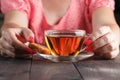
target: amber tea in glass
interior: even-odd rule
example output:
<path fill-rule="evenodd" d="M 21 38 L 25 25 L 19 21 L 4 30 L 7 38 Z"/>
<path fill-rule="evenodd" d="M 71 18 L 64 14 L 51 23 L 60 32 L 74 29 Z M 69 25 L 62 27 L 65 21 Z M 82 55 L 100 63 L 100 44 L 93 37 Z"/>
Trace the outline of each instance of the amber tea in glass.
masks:
<path fill-rule="evenodd" d="M 80 50 L 82 49 L 82 44 L 83 44 L 86 33 L 84 30 L 46 30 L 45 33 L 45 39 L 47 46 L 50 50 L 52 55 L 55 56 L 68 56 L 73 55 L 80 54 Z"/>

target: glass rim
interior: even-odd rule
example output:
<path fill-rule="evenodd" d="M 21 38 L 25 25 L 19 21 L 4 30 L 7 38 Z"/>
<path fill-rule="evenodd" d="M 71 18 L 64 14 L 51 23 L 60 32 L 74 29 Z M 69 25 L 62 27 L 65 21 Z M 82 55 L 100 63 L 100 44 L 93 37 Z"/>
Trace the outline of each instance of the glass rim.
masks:
<path fill-rule="evenodd" d="M 46 30 L 45 29 L 44 34 L 48 36 L 49 34 L 49 36 L 52 35 L 65 35 L 63 34 L 62 33 L 75 33 L 76 36 L 82 36 L 86 35 L 86 31 L 84 30 Z M 53 34 L 55 33 L 60 33 L 62 34 Z"/>

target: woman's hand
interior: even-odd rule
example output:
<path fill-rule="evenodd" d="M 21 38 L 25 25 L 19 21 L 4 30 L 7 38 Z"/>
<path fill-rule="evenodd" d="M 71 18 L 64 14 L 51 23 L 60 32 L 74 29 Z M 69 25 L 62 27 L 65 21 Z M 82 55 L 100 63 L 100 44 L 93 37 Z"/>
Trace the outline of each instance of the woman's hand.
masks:
<path fill-rule="evenodd" d="M 119 53 L 119 44 L 120 36 L 111 30 L 110 27 L 106 26 L 104 26 L 100 28 L 96 31 L 94 31 L 91 37 L 93 42 L 91 45 L 91 48 L 92 46 L 94 53 L 95 51 L 95 54 L 103 58 L 110 59 L 115 58 Z"/>
<path fill-rule="evenodd" d="M 22 55 L 24 53 L 34 53 L 34 51 L 33 51 L 24 44 L 25 43 L 29 41 L 33 42 L 34 40 L 34 35 L 32 31 L 30 29 L 22 27 L 4 27 L 2 30 L 2 37 L 0 39 L 0 52 L 1 50 L 0 55 L 8 57 L 15 57 L 17 55 Z M 4 25 L 7 26 L 12 26 L 10 25 Z"/>

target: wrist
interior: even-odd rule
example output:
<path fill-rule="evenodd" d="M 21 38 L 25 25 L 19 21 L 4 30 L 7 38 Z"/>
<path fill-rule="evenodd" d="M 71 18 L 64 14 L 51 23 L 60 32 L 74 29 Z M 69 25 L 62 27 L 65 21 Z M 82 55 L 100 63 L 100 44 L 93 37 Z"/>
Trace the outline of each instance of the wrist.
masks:
<path fill-rule="evenodd" d="M 17 25 L 19 24 L 13 23 L 5 23 L 3 24 L 1 29 L 3 30 L 7 28 L 26 28 L 28 27 Z"/>

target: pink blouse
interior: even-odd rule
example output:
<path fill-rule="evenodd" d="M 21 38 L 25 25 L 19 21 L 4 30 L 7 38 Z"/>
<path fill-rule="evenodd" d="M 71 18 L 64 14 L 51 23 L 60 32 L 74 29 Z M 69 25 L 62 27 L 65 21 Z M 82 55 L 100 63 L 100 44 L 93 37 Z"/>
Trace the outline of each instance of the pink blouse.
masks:
<path fill-rule="evenodd" d="M 71 0 L 71 3 L 68 10 L 64 16 L 60 19 L 59 23 L 53 26 L 49 25 L 46 20 L 45 17 L 43 10 L 43 7 L 41 3 L 40 4 L 40 0 L 1 0 L 1 9 L 4 14 L 7 12 L 11 10 L 18 10 L 23 12 L 28 16 L 29 22 L 29 28 L 33 31 L 35 35 L 35 39 L 37 43 L 43 43 L 44 41 L 44 30 L 51 29 L 60 30 L 73 29 L 71 30 L 76 29 L 81 29 L 86 30 L 87 33 L 91 33 L 92 31 L 92 22 L 90 21 L 92 21 L 91 17 L 92 19 L 93 10 L 94 12 L 96 8 L 103 7 L 103 6 L 110 7 L 113 11 L 114 9 L 114 0 Z"/>

